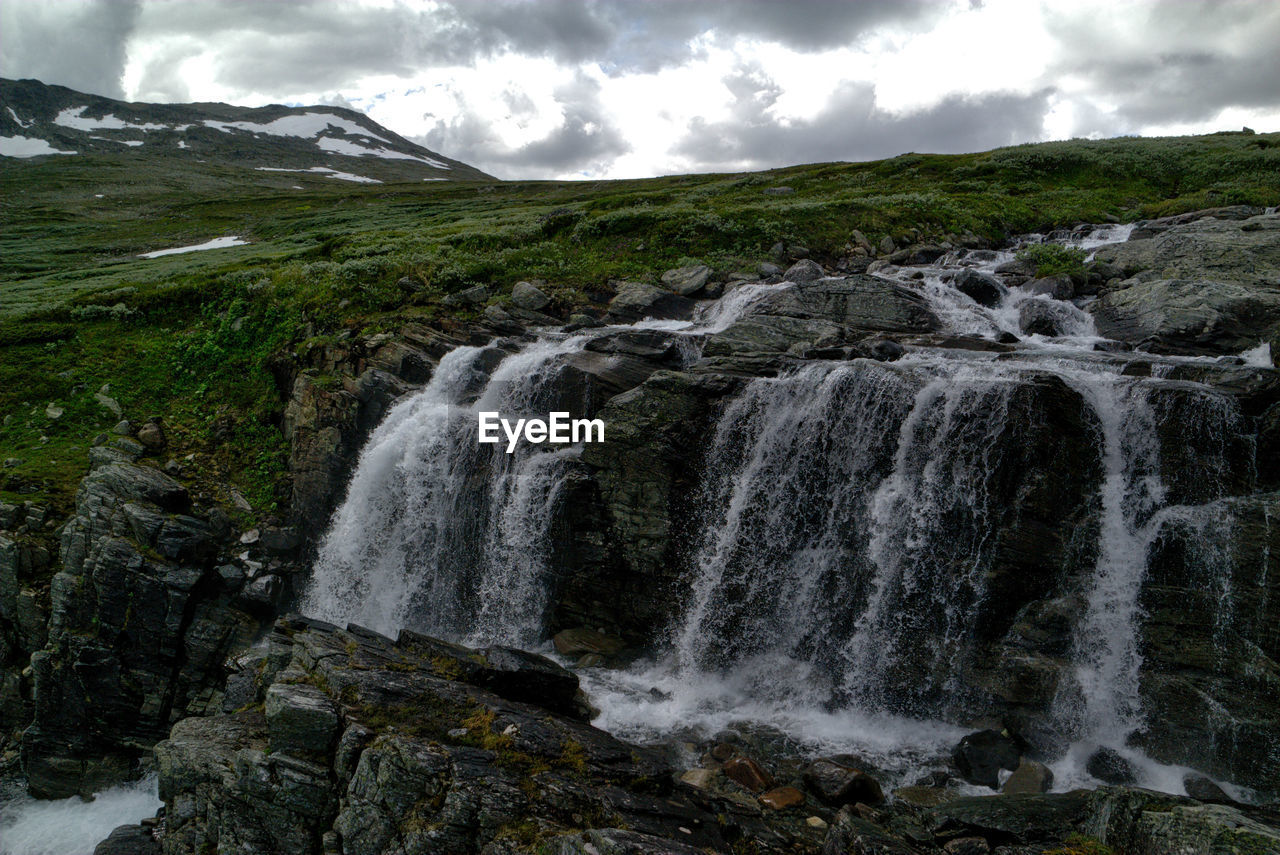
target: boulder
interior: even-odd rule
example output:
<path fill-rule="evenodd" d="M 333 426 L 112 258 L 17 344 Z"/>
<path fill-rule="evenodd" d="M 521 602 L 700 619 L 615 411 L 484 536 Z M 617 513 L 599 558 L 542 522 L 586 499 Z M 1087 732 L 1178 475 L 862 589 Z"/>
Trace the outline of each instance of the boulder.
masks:
<path fill-rule="evenodd" d="M 1020 286 L 1025 290 L 1034 295 L 1044 295 L 1056 300 L 1068 300 L 1075 296 L 1075 286 L 1070 276 L 1066 274 L 1057 274 L 1035 279 Z"/>
<path fill-rule="evenodd" d="M 1007 795 L 1022 794 L 1038 794 L 1047 792 L 1051 789 L 1054 778 L 1052 771 L 1042 763 L 1023 758 L 1017 768 L 1005 782 L 1001 789 L 1002 793 Z"/>
<path fill-rule="evenodd" d="M 670 291 L 683 296 L 688 296 L 696 293 L 704 288 L 713 272 L 709 266 L 701 264 L 668 270 L 662 274 L 661 279 L 662 285 Z"/>
<path fill-rule="evenodd" d="M 540 311 L 550 304 L 551 298 L 535 285 L 527 281 L 519 281 L 513 286 L 511 300 L 514 305 L 520 308 L 532 311 Z"/>
<path fill-rule="evenodd" d="M 957 273 L 952 280 L 952 286 L 968 296 L 980 305 L 991 307 L 998 305 L 1003 297 L 1004 289 L 999 280 L 993 276 L 966 268 Z"/>
<path fill-rule="evenodd" d="M 476 285 L 466 289 L 446 295 L 441 302 L 447 306 L 477 306 L 482 305 L 488 301 L 491 295 L 490 289 L 484 285 Z"/>
<path fill-rule="evenodd" d="M 812 282 L 825 277 L 825 272 L 819 264 L 810 259 L 803 259 L 790 266 L 783 275 L 784 280 L 796 283 Z"/>
<path fill-rule="evenodd" d="M 1187 796 L 1201 802 L 1231 804 L 1235 802 L 1218 784 L 1205 776 L 1193 773 L 1183 777 L 1183 785 Z"/>
<path fill-rule="evenodd" d="M 645 283 L 623 282 L 616 286 L 616 295 L 610 302 L 607 315 L 609 320 L 616 323 L 631 323 L 648 318 L 661 319 L 686 319 L 691 318 L 695 303 L 687 297 Z"/>
<path fill-rule="evenodd" d="M 884 794 L 878 781 L 862 770 L 835 760 L 826 758 L 816 760 L 804 770 L 803 779 L 806 786 L 825 804 L 835 807 L 858 803 L 873 805 L 881 804 L 884 800 Z"/>
<path fill-rule="evenodd" d="M 1056 337 L 1065 334 L 1069 320 L 1066 310 L 1059 304 L 1040 299 L 1026 299 L 1018 305 L 1019 312 L 1018 317 L 1020 330 L 1027 335 L 1040 335 L 1048 337 Z"/>
<path fill-rule="evenodd" d="M 768 791 L 760 796 L 760 802 L 773 810 L 782 810 L 803 805 L 805 800 L 804 794 L 799 790 L 793 787 L 782 787 Z"/>
<path fill-rule="evenodd" d="M 1102 781 L 1112 784 L 1131 784 L 1137 779 L 1132 764 L 1115 750 L 1104 746 L 1097 749 L 1089 758 L 1086 764 L 1086 769 L 1089 774 Z"/>
<path fill-rule="evenodd" d="M 753 760 L 747 757 L 739 755 L 731 758 L 723 764 L 722 770 L 725 776 L 752 792 L 758 793 L 769 789 L 773 784 L 772 776 Z"/>
<path fill-rule="evenodd" d="M 161 843 L 153 836 L 151 827 L 140 825 L 125 825 L 115 828 L 108 837 L 97 844 L 92 855 L 162 855 L 163 848 Z"/>
<path fill-rule="evenodd" d="M 953 751 L 952 759 L 964 780 L 970 783 L 988 787 L 994 790 L 1000 789 L 1000 772 L 1018 770 L 1021 752 L 1013 738 L 1004 731 L 984 730 L 970 734 L 963 738 Z"/>
<path fill-rule="evenodd" d="M 151 420 L 141 425 L 136 434 L 136 438 L 142 445 L 151 450 L 159 450 L 164 448 L 167 443 L 166 435 L 161 424 L 158 420 Z"/>

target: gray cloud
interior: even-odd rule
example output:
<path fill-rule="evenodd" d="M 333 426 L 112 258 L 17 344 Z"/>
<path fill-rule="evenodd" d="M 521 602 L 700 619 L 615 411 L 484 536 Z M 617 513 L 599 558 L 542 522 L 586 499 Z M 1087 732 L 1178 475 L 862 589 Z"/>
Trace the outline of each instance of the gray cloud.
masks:
<path fill-rule="evenodd" d="M 125 65 L 127 40 L 134 29 L 140 9 L 139 0 L 48 0 L 38 3 L 3 2 L 0 6 L 0 32 L 4 33 L 3 50 L 0 54 L 0 75 L 7 77 L 27 77 L 116 98 L 124 97 L 121 80 Z"/>
<path fill-rule="evenodd" d="M 1053 12 L 1047 19 L 1059 44 L 1071 49 L 1050 71 L 1055 76 L 1068 76 L 1085 81 L 1098 100 L 1114 102 L 1114 109 L 1105 113 L 1086 104 L 1077 121 L 1076 134 L 1113 134 L 1134 132 L 1146 125 L 1210 120 L 1226 107 L 1258 108 L 1280 105 L 1280 3 L 1243 0 L 1192 3 L 1166 0 L 1146 6 L 1142 27 L 1122 31 L 1104 18 L 1075 17 Z M 1213 46 L 1214 42 L 1225 43 L 1229 47 Z"/>
<path fill-rule="evenodd" d="M 696 121 L 674 150 L 689 159 L 690 170 L 750 170 L 786 164 L 847 160 L 861 161 L 894 156 L 908 148 L 923 152 L 948 153 L 978 151 L 1035 139 L 1041 135 L 1050 89 L 1029 95 L 997 94 L 969 98 L 954 96 L 929 109 L 900 116 L 878 109 L 871 84 L 847 83 L 838 88 L 826 106 L 811 118 L 781 124 L 763 112 L 776 96 L 771 82 L 757 71 L 744 71 L 726 82 L 738 96 L 730 119 L 720 122 Z"/>
<path fill-rule="evenodd" d="M 608 112 L 601 101 L 599 83 L 580 73 L 572 81 L 556 90 L 554 96 L 563 113 L 562 123 L 547 136 L 516 148 L 507 148 L 486 123 L 466 109 L 453 121 L 437 120 L 434 129 L 415 140 L 434 150 L 444 152 L 499 177 L 550 178 L 573 172 L 587 173 L 604 169 L 614 159 L 630 150 L 630 146 L 608 117 Z M 523 92 L 507 92 L 504 101 L 514 115 L 529 114 L 535 107 Z M 455 97 L 465 97 L 455 91 Z"/>

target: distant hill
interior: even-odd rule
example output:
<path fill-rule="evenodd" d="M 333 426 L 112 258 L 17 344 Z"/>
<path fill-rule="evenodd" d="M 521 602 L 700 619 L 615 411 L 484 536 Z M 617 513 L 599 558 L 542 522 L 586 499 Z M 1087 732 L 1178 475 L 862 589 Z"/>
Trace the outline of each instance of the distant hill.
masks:
<path fill-rule="evenodd" d="M 212 166 L 230 166 L 243 171 L 234 183 L 284 188 L 338 180 L 366 184 L 421 181 L 494 180 L 479 170 L 410 142 L 358 112 L 333 106 L 243 108 L 221 103 L 161 104 L 123 102 L 33 80 L 0 80 L 0 165 L 11 166 L 18 160 L 46 161 L 52 158 L 107 156 L 118 163 L 121 155 L 140 164 L 166 160 L 166 172 L 183 163 L 202 173 Z"/>

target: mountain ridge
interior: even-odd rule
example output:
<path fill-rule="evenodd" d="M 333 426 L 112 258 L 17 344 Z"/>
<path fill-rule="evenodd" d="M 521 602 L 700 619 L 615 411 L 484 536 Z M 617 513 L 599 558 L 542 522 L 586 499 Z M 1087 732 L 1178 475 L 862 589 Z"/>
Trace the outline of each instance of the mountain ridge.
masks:
<path fill-rule="evenodd" d="M 462 162 L 427 149 L 386 128 L 359 111 L 328 105 L 244 107 L 217 102 L 166 104 L 120 101 L 34 80 L 0 80 L 0 153 L 4 163 L 58 157 L 144 153 L 215 165 L 232 165 L 246 170 L 246 182 L 266 186 L 292 185 L 297 182 L 336 179 L 362 183 L 447 180 L 497 180 Z"/>

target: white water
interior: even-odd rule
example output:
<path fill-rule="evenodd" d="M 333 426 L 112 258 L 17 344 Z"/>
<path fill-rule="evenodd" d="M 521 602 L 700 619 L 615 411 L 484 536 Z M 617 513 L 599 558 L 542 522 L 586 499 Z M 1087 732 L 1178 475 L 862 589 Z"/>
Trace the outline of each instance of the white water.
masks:
<path fill-rule="evenodd" d="M 944 754 L 963 731 L 941 721 L 965 707 L 963 681 L 987 602 L 993 525 L 1010 510 L 993 501 L 988 485 L 1012 474 L 1003 450 L 1026 445 L 1010 409 L 1027 405 L 1033 384 L 1060 382 L 1079 398 L 1098 441 L 1095 531 L 1070 660 L 1074 665 L 1051 711 L 1073 746 L 1054 765 L 1060 786 L 1094 783 L 1083 767 L 1098 745 L 1112 746 L 1135 762 L 1141 784 L 1179 793 L 1182 769 L 1153 763 L 1127 744 L 1144 723 L 1140 692 L 1143 583 L 1154 544 L 1171 537 L 1201 550 L 1205 589 L 1215 594 L 1219 624 L 1229 623 L 1230 558 L 1221 548 L 1233 511 L 1214 490 L 1225 471 L 1225 438 L 1238 432 L 1238 412 L 1208 387 L 1177 386 L 1197 411 L 1186 440 L 1203 469 L 1164 485 L 1158 432 L 1172 368 L 1196 360 L 1143 356 L 1155 363 L 1151 377 L 1126 376 L 1123 360 L 1093 352 L 1099 339 L 1090 315 L 1071 303 L 1006 287 L 997 307 L 982 307 L 944 280 L 955 259 L 891 278 L 921 292 L 949 334 L 995 339 L 1005 332 L 1021 339 L 1014 354 L 918 349 L 897 362 L 812 363 L 782 377 L 753 379 L 726 407 L 709 442 L 691 548 L 690 591 L 658 657 L 625 671 L 583 670 L 583 684 L 602 713 L 596 724 L 635 740 L 712 734 L 725 727 L 774 727 L 810 751 L 853 751 L 900 775 Z M 542 412 L 564 363 L 599 331 L 570 338 L 548 332 L 482 377 L 482 350 L 463 347 L 446 356 L 427 388 L 395 408 L 369 442 L 321 552 L 303 610 L 336 622 L 351 620 L 391 634 L 405 625 L 471 643 L 541 644 L 553 554 L 549 528 L 579 450 L 523 448 L 518 454 L 491 457 L 473 442 L 476 409 L 521 415 Z M 682 346 L 686 364 L 700 358 L 702 337 L 724 329 L 784 285 L 745 285 L 704 308 L 695 322 L 646 321 L 631 327 L 690 334 Z M 1062 336 L 1025 335 L 1018 326 L 1021 306 L 1038 299 L 1054 312 Z M 1086 251 L 1128 236 L 1130 226 L 1101 227 L 1067 242 Z M 989 273 L 1014 253 L 990 253 L 971 266 Z"/>
<path fill-rule="evenodd" d="M 97 794 L 92 801 L 86 802 L 77 797 L 51 801 L 39 801 L 22 794 L 0 799 L 0 855 L 91 855 L 96 845 L 120 825 L 135 824 L 152 815 L 163 805 L 157 793 L 157 779 L 153 776 L 132 784 L 120 785 Z"/>

